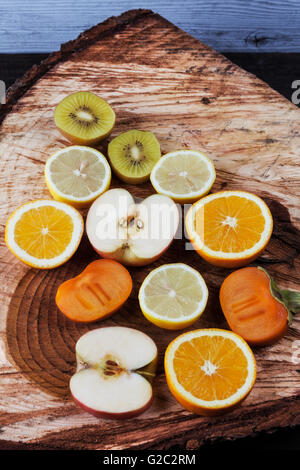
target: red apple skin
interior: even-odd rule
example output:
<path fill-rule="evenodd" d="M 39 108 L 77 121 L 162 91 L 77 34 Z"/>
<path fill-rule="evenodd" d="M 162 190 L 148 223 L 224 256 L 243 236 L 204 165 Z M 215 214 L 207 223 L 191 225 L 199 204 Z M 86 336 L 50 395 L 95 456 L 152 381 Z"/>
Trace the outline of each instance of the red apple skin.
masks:
<path fill-rule="evenodd" d="M 145 412 L 151 405 L 153 401 L 153 392 L 152 390 L 152 395 L 149 401 L 142 407 L 136 410 L 131 411 L 122 413 L 112 413 L 104 412 L 92 409 L 88 407 L 76 399 L 72 393 L 72 397 L 75 403 L 84 410 L 97 418 L 101 418 L 115 420 L 124 420 L 128 419 L 133 418 Z"/>

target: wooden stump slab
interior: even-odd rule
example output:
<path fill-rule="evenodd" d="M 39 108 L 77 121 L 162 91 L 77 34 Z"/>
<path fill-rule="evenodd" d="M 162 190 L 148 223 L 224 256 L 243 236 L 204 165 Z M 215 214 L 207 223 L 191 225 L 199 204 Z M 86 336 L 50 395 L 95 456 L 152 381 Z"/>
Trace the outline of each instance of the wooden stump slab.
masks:
<path fill-rule="evenodd" d="M 163 357 L 166 345 L 180 333 L 163 330 L 147 322 L 139 310 L 137 295 L 141 283 L 151 269 L 173 260 L 186 262 L 200 271 L 208 284 L 210 294 L 207 310 L 191 329 L 205 327 L 227 327 L 218 303 L 218 291 L 222 281 L 229 271 L 209 265 L 194 252 L 185 250 L 186 240 L 175 240 L 163 257 L 150 267 L 130 269 L 134 282 L 134 293 L 121 310 L 104 323 L 135 327 L 149 334 L 157 343 L 159 350 L 159 369 L 155 384 L 155 399 L 152 407 L 138 418 L 122 422 L 99 420 L 84 412 L 75 405 L 69 395 L 68 382 L 75 366 L 74 344 L 86 330 L 105 324 L 79 325 L 66 319 L 56 308 L 54 298 L 58 284 L 77 274 L 97 256 L 85 237 L 73 258 L 64 266 L 47 272 L 28 268 L 11 255 L 5 246 L 3 232 L 8 215 L 20 204 L 38 198 L 49 198 L 43 175 L 45 161 L 55 151 L 69 144 L 56 130 L 53 119 L 53 109 L 64 96 L 80 90 L 88 90 L 106 98 L 116 111 L 118 121 L 111 137 L 131 128 L 153 131 L 160 141 L 163 153 L 179 148 L 197 148 L 213 159 L 218 174 L 213 190 L 240 189 L 255 192 L 268 203 L 274 218 L 274 232 L 270 244 L 258 262 L 274 275 L 280 286 L 299 289 L 300 263 L 300 111 L 262 82 L 151 11 L 135 10 L 110 19 L 86 32 L 32 69 L 9 90 L 7 104 L 0 107 L 1 200 L 0 293 L 2 306 L 0 320 L 0 400 L 1 448 L 101 449 L 166 448 L 176 444 L 194 449 L 208 439 L 231 439 L 300 424 L 300 316 L 296 317 L 286 337 L 273 346 L 255 351 L 258 367 L 257 382 L 251 394 L 239 408 L 227 415 L 215 418 L 200 417 L 183 410 L 168 391 L 163 370 Z M 151 184 L 127 187 L 135 196 L 144 197 L 154 192 Z M 107 141 L 98 147 L 106 154 Z M 115 178 L 111 187 L 122 186 Z"/>

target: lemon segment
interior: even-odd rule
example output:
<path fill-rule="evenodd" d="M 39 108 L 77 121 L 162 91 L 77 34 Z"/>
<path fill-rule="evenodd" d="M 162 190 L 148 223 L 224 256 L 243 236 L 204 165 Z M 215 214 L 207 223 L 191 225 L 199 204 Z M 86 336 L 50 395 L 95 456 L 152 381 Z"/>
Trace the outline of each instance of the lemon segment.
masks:
<path fill-rule="evenodd" d="M 195 322 L 201 315 L 205 309 L 208 297 L 208 290 L 204 280 L 198 271 L 183 263 L 175 263 L 161 266 L 150 272 L 143 282 L 139 292 L 139 299 L 140 307 L 145 317 L 151 322 L 160 327 L 173 330 L 185 328 Z"/>
<path fill-rule="evenodd" d="M 196 201 L 209 192 L 216 178 L 216 174 L 213 162 L 205 155 L 198 151 L 192 150 L 178 150 L 165 155 L 157 162 L 152 171 L 150 177 L 151 182 L 154 188 L 158 193 L 166 195 L 170 197 L 175 201 L 181 203 L 191 203 Z"/>
<path fill-rule="evenodd" d="M 95 199 L 109 188 L 111 179 L 111 169 L 106 159 L 103 154 L 96 150 L 85 146 L 70 146 L 58 151 L 47 160 L 45 168 L 45 178 L 47 186 L 54 199 L 71 205 L 78 208 L 89 206 Z"/>
<path fill-rule="evenodd" d="M 66 204 L 60 202 L 49 200 L 37 200 L 25 204 L 16 209 L 9 218 L 6 225 L 5 234 L 5 241 L 10 251 L 19 259 L 29 266 L 42 269 L 47 269 L 59 266 L 67 261 L 76 251 L 82 237 L 84 226 L 83 220 L 79 212 L 75 209 Z"/>

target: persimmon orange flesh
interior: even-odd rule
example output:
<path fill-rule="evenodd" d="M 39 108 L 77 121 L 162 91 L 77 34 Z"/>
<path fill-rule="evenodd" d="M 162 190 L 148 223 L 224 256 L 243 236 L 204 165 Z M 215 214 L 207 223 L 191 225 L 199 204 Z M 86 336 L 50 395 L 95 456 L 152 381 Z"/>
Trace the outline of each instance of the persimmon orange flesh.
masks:
<path fill-rule="evenodd" d="M 231 330 L 243 337 L 250 345 L 257 346 L 264 346 L 272 344 L 284 336 L 288 327 L 288 310 L 284 303 L 274 296 L 270 283 L 272 281 L 265 271 L 257 267 L 247 267 L 235 271 L 226 278 L 223 283 L 220 290 L 220 301 L 221 307 Z"/>
<path fill-rule="evenodd" d="M 83 272 L 76 277 L 66 281 L 58 287 L 56 298 L 56 304 L 63 314 L 70 319 L 79 322 L 91 322 L 102 319 L 107 317 L 119 309 L 125 302 L 128 298 L 132 290 L 132 279 L 127 269 L 116 261 L 108 259 L 101 259 L 91 263 L 85 268 Z"/>

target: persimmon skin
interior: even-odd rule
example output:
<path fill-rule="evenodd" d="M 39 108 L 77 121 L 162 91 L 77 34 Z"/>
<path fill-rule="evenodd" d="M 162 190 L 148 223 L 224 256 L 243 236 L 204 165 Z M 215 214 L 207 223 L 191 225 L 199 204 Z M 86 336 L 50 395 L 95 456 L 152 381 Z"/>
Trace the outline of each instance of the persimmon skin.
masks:
<path fill-rule="evenodd" d="M 77 322 L 88 323 L 106 318 L 115 312 L 125 303 L 132 291 L 132 279 L 127 269 L 115 260 L 107 259 L 101 259 L 91 263 L 76 277 L 66 281 L 59 286 L 56 296 L 56 303 L 61 312 L 70 319 Z"/>
<path fill-rule="evenodd" d="M 273 344 L 285 335 L 288 327 L 288 313 L 286 307 L 280 302 L 274 298 L 270 290 L 270 281 L 266 273 L 256 267 L 247 267 L 235 271 L 225 278 L 220 289 L 220 301 L 221 307 L 230 329 L 245 339 L 249 345 L 256 346 L 265 346 Z"/>

